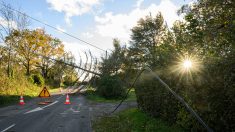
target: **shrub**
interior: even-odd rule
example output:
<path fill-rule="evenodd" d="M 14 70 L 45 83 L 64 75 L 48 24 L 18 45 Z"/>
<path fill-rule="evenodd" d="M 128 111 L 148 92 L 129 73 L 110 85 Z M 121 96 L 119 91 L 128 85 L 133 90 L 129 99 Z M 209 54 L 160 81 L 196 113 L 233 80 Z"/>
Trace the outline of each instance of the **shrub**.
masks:
<path fill-rule="evenodd" d="M 29 77 L 29 81 L 33 83 L 34 84 L 38 85 L 39 86 L 43 86 L 45 83 L 44 79 L 41 74 L 33 74 Z"/>
<path fill-rule="evenodd" d="M 160 117 L 165 120 L 169 122 L 171 124 L 175 123 L 178 109 L 178 103 L 176 99 L 165 89 L 163 85 L 162 85 L 156 80 L 151 76 L 150 76 L 147 74 L 143 74 L 137 82 L 136 87 L 135 86 L 137 100 L 138 106 L 141 109 L 152 116 L 156 117 Z"/>
<path fill-rule="evenodd" d="M 100 78 L 98 86 L 97 91 L 99 95 L 104 97 L 107 98 L 119 98 L 124 97 L 125 93 L 125 89 L 122 82 L 118 76 L 114 76 L 106 75 Z"/>

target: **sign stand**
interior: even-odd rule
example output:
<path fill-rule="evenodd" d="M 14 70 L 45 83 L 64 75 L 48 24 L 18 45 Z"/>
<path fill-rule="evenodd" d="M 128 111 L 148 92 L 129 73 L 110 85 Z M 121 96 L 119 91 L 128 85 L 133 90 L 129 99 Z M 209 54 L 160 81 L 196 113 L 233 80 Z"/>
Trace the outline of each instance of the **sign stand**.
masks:
<path fill-rule="evenodd" d="M 45 86 L 40 93 L 38 97 L 43 98 L 40 100 L 42 101 L 37 104 L 41 105 L 45 105 L 49 103 L 52 103 L 52 101 L 48 99 L 48 100 L 45 99 L 51 97 L 49 92 Z M 44 102 L 43 100 L 44 98 Z"/>

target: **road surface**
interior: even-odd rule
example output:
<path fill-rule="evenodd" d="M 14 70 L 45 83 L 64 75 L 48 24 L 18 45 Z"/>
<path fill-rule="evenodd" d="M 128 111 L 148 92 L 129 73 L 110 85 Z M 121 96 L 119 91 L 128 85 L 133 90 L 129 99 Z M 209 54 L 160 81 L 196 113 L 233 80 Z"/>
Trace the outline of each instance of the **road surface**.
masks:
<path fill-rule="evenodd" d="M 82 86 L 78 88 L 74 87 L 70 87 L 65 90 L 59 94 L 52 95 L 51 98 L 52 103 L 45 105 L 38 105 L 38 103 L 44 101 L 44 99 L 38 98 L 33 99 L 28 102 L 25 102 L 26 104 L 22 106 L 18 105 L 14 105 L 2 108 L 0 108 L 0 132 L 7 132 L 5 131 L 12 132 L 91 132 L 92 130 L 91 126 L 91 122 L 97 120 L 95 119 L 110 113 L 117 106 L 119 102 L 113 103 L 101 103 L 89 101 L 82 95 L 72 92 L 75 91 L 81 91 L 75 89 L 81 89 Z M 138 103 L 134 102 L 124 102 L 120 107 L 115 113 L 127 108 L 136 107 Z M 65 105 L 66 96 L 65 92 L 70 92 L 70 100 L 71 104 Z"/>
<path fill-rule="evenodd" d="M 88 132 L 92 131 L 91 128 L 91 122 L 90 111 L 84 96 L 75 94 L 70 96 L 70 100 L 71 104 L 66 106 L 64 103 L 67 95 L 59 94 L 61 95 L 54 95 L 51 97 L 52 103 L 45 105 L 38 105 L 38 101 L 39 102 L 43 100 L 39 98 L 34 99 L 22 106 L 18 105 L 8 106 L 9 107 L 0 108 L 0 132 L 4 131 L 15 132 Z"/>

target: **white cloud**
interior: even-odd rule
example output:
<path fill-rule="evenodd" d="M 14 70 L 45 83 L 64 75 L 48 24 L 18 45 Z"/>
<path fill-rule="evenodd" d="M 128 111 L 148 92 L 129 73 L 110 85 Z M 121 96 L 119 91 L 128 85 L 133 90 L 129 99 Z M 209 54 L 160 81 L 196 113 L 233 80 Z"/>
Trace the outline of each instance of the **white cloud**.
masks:
<path fill-rule="evenodd" d="M 93 34 L 89 32 L 84 32 L 86 33 L 82 33 L 82 36 L 86 38 L 91 38 L 95 36 Z"/>
<path fill-rule="evenodd" d="M 136 3 L 136 7 L 140 7 L 141 5 L 144 1 L 145 0 L 138 0 Z"/>
<path fill-rule="evenodd" d="M 95 20 L 97 23 L 96 27 L 97 33 L 103 36 L 115 38 L 116 37 L 120 38 L 123 42 L 128 42 L 131 33 L 130 29 L 134 27 L 139 19 L 142 18 L 151 13 L 152 16 L 154 16 L 159 12 L 161 12 L 163 16 L 169 27 L 171 27 L 173 24 L 175 20 L 179 19 L 181 18 L 177 15 L 177 11 L 178 7 L 173 4 L 170 0 L 161 0 L 160 5 L 152 4 L 148 7 L 144 9 L 141 9 L 137 7 L 134 9 L 129 13 L 125 14 L 116 14 L 114 15 L 111 11 L 103 15 L 105 16 L 97 16 L 96 15 Z M 141 4 L 141 0 L 140 0 L 139 5 Z"/>
<path fill-rule="evenodd" d="M 0 42 L 0 46 L 4 46 L 6 44 L 4 42 Z M 1 57 L 0 56 L 0 58 L 1 58 Z"/>
<path fill-rule="evenodd" d="M 85 60 L 86 62 L 86 58 L 84 53 L 86 50 L 87 54 L 90 49 L 91 52 L 93 57 L 95 57 L 99 58 L 100 56 L 100 51 L 99 53 L 98 49 L 96 49 L 92 48 L 87 45 L 72 41 L 63 41 L 64 46 L 65 50 L 65 51 L 69 52 L 68 51 L 72 52 L 72 53 L 75 57 L 77 63 L 79 63 L 80 59 L 82 59 L 84 63 Z M 80 58 L 80 54 L 81 56 L 83 58 Z"/>
<path fill-rule="evenodd" d="M 82 60 L 82 64 L 81 67 L 85 68 L 85 63 L 87 60 L 88 65 L 87 63 L 88 68 L 90 63 L 91 63 L 91 58 L 89 54 L 87 45 L 79 44 L 81 43 L 73 42 L 63 41 L 63 43 L 65 47 L 65 51 L 70 52 L 74 55 L 76 62 L 75 62 L 77 66 L 80 66 L 80 60 Z M 97 52 L 96 52 L 93 50 L 91 50 L 92 56 L 95 57 L 100 57 L 98 56 L 97 56 Z M 84 78 L 85 74 L 84 73 L 82 77 L 80 77 L 80 81 L 82 81 Z M 85 52 L 86 50 L 88 57 L 88 61 L 86 58 Z M 81 73 L 83 71 L 78 69 L 80 71 L 77 73 Z M 94 62 L 93 60 L 93 64 L 94 66 Z"/>
<path fill-rule="evenodd" d="M 8 21 L 1 17 L 0 18 L 0 23 L 4 28 L 5 26 L 5 28 L 9 26 L 9 28 L 17 29 L 17 23 L 14 21 Z M 8 26 L 8 24 L 9 24 L 9 25 Z"/>
<path fill-rule="evenodd" d="M 58 25 L 56 25 L 56 27 L 59 31 L 64 32 L 66 32 L 66 30 L 62 28 Z"/>
<path fill-rule="evenodd" d="M 50 4 L 50 8 L 59 12 L 64 12 L 65 14 L 65 20 L 67 24 L 71 26 L 72 25 L 71 22 L 70 18 L 73 16 L 76 16 L 81 15 L 90 11 L 91 11 L 93 6 L 98 5 L 100 0 L 48 0 L 46 1 Z"/>
<path fill-rule="evenodd" d="M 39 26 L 34 28 L 36 31 L 37 29 L 41 30 L 45 30 L 45 28 Z"/>

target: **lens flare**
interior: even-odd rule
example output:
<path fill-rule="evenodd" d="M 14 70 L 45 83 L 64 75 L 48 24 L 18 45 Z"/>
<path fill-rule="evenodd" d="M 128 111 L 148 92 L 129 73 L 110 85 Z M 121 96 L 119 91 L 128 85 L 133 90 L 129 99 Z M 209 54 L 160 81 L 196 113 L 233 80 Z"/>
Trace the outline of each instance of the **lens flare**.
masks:
<path fill-rule="evenodd" d="M 184 60 L 183 65 L 184 68 L 189 69 L 192 67 L 192 61 L 190 60 Z"/>
<path fill-rule="evenodd" d="M 193 80 L 193 75 L 197 75 L 202 72 L 202 67 L 201 63 L 196 55 L 191 55 L 185 54 L 187 55 L 182 55 L 178 57 L 177 58 L 173 64 L 174 65 L 170 66 L 170 71 L 176 75 L 179 76 L 180 79 L 186 78 L 192 80 Z"/>

